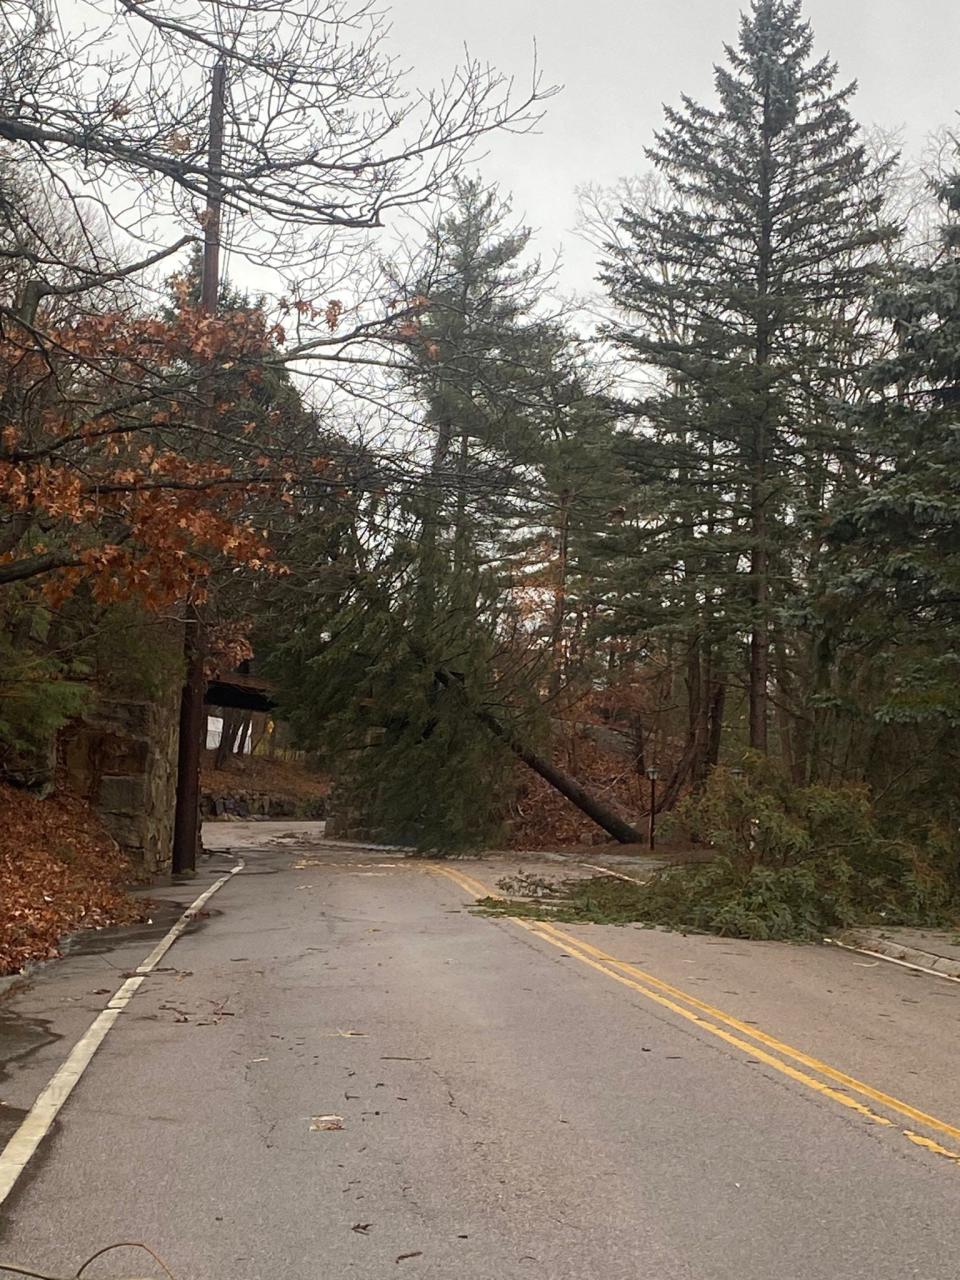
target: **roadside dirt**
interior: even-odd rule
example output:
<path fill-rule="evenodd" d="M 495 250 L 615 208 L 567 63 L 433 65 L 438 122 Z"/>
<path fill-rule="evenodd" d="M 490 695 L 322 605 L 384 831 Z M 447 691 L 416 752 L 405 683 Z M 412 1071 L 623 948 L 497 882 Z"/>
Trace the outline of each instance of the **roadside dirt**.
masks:
<path fill-rule="evenodd" d="M 219 770 L 214 767 L 215 751 L 205 751 L 201 774 L 201 780 L 204 791 L 214 794 L 227 794 L 238 789 L 296 802 L 307 802 L 326 797 L 330 788 L 330 780 L 294 761 L 274 760 L 259 756 L 232 756 L 224 768 Z"/>

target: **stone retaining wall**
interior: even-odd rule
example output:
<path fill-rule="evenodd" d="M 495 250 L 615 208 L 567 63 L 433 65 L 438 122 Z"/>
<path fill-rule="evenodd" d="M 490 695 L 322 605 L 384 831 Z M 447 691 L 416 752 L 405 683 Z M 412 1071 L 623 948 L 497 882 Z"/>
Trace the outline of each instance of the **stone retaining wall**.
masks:
<path fill-rule="evenodd" d="M 148 879 L 170 869 L 176 792 L 179 689 L 171 688 L 166 695 L 153 701 L 102 699 L 81 719 L 72 723 L 60 736 L 59 754 L 68 790 L 87 799 L 103 819 L 109 831 L 130 858 L 138 874 Z"/>
<path fill-rule="evenodd" d="M 306 801 L 245 790 L 239 790 L 226 793 L 216 793 L 204 791 L 201 797 L 201 816 L 207 820 L 256 818 L 314 820 L 324 819 L 326 812 L 326 803 L 322 797 Z"/>

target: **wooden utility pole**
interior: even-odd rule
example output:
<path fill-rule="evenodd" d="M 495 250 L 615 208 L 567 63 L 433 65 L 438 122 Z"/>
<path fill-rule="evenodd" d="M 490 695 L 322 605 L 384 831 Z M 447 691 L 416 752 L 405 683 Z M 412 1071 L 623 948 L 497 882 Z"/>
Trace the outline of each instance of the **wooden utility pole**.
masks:
<path fill-rule="evenodd" d="M 222 188 L 222 171 L 226 78 L 226 65 L 222 61 L 213 68 L 208 167 L 208 190 L 206 211 L 201 300 L 202 309 L 211 315 L 216 313 L 218 305 L 220 265 Z"/>
<path fill-rule="evenodd" d="M 196 869 L 199 829 L 200 769 L 206 734 L 204 646 L 202 622 L 196 603 L 189 601 L 185 614 L 184 654 L 186 673 L 181 695 L 178 748 L 178 765 L 172 865 L 174 874 L 192 873 Z M 226 65 L 220 61 L 212 72 L 208 165 L 208 176 L 201 292 L 201 309 L 211 315 L 216 314 L 219 291 L 222 189 L 221 183 L 225 109 Z M 201 379 L 199 400 L 212 393 L 212 388 Z"/>

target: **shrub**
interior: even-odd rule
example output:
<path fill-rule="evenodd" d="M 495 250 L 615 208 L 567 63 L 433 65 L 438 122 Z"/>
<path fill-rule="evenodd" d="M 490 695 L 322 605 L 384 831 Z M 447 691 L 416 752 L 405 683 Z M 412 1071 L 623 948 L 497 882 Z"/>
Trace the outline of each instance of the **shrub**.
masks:
<path fill-rule="evenodd" d="M 45 655 L 16 652 L 6 635 L 0 634 L 0 773 L 27 785 L 49 782 L 51 773 L 53 744 L 60 728 L 83 710 L 89 699 L 89 689 L 86 684 L 66 675 L 61 664 Z"/>
<path fill-rule="evenodd" d="M 553 903 L 535 910 L 556 920 L 635 923 L 753 939 L 819 941 L 836 930 L 867 924 L 934 926 L 954 923 L 960 914 L 957 839 L 951 833 L 932 827 L 920 844 L 885 835 L 866 788 L 794 787 L 765 761 L 751 757 L 742 776 L 723 767 L 715 770 L 701 795 L 684 800 L 670 820 L 673 833 L 713 848 L 717 857 L 700 865 L 668 867 L 641 884 L 605 877 L 566 881 L 555 887 Z M 510 912 L 512 905 L 489 903 L 488 908 Z"/>

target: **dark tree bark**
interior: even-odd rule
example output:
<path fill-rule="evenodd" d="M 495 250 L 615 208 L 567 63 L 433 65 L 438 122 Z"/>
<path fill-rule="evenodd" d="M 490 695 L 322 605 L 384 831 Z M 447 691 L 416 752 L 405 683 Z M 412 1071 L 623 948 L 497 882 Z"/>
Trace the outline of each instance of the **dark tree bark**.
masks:
<path fill-rule="evenodd" d="M 222 709 L 222 725 L 220 741 L 216 749 L 215 762 L 215 769 L 220 770 L 225 768 L 228 759 L 232 753 L 238 725 L 238 714 L 236 710 L 232 709 Z"/>

